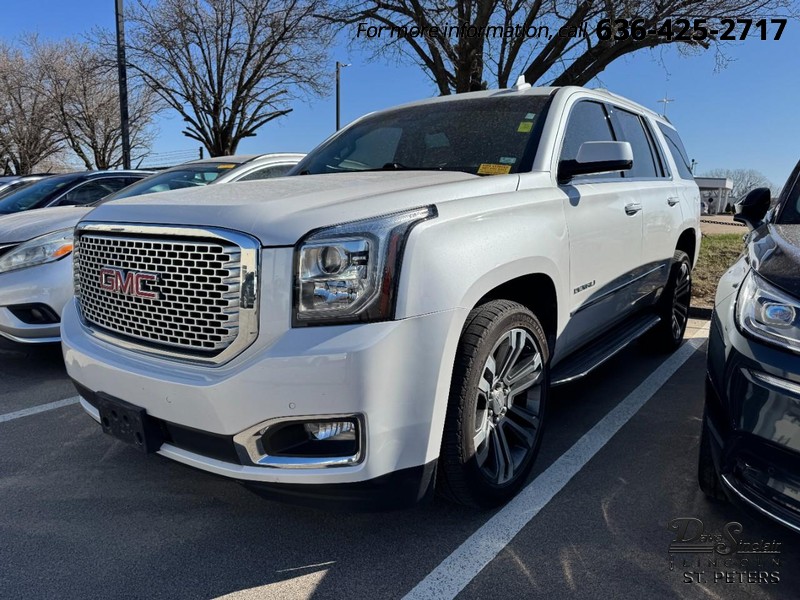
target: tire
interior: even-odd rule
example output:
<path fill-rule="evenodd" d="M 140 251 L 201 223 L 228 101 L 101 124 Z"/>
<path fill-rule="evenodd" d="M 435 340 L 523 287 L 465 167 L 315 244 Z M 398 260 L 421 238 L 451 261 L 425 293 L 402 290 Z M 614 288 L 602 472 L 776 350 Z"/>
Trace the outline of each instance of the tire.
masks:
<path fill-rule="evenodd" d="M 544 331 L 537 317 L 523 305 L 505 300 L 494 300 L 473 309 L 468 316 L 457 350 L 437 474 L 437 491 L 448 500 L 474 507 L 488 508 L 507 502 L 521 489 L 530 473 L 540 446 L 543 420 L 549 389 L 549 350 Z"/>
<path fill-rule="evenodd" d="M 728 500 L 723 488 L 722 483 L 716 471 L 713 459 L 710 439 L 711 433 L 708 427 L 704 413 L 702 421 L 702 427 L 699 446 L 698 469 L 698 481 L 700 489 L 708 498 L 717 502 L 727 502 Z"/>
<path fill-rule="evenodd" d="M 643 342 L 650 350 L 661 353 L 670 353 L 676 350 L 682 343 L 688 321 L 688 315 L 691 301 L 692 283 L 691 260 L 685 252 L 678 250 L 674 255 L 668 281 L 656 307 L 657 313 L 661 318 L 660 322 L 643 336 Z"/>

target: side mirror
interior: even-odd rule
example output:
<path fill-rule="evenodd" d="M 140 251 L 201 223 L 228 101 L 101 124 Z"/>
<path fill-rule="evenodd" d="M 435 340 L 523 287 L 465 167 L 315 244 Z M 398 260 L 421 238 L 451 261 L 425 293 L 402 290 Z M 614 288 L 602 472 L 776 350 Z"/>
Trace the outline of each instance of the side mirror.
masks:
<path fill-rule="evenodd" d="M 630 143 L 614 141 L 592 141 L 581 144 L 575 160 L 563 160 L 559 162 L 558 173 L 558 183 L 566 183 L 577 175 L 596 174 L 626 170 L 632 169 L 633 163 L 633 155 Z"/>
<path fill-rule="evenodd" d="M 748 193 L 744 198 L 735 204 L 735 212 L 734 221 L 747 225 L 750 229 L 754 229 L 761 225 L 771 205 L 771 191 L 767 188 L 756 188 Z"/>

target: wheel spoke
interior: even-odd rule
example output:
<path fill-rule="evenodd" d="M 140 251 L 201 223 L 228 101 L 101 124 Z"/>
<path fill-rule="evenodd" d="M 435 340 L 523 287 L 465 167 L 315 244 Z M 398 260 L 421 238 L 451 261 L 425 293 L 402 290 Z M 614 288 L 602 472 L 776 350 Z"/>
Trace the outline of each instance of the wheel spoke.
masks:
<path fill-rule="evenodd" d="M 491 386 L 497 378 L 497 365 L 494 356 L 490 355 L 488 358 L 483 370 L 482 379 L 488 382 L 489 388 L 491 390 Z"/>
<path fill-rule="evenodd" d="M 521 361 L 510 375 L 507 380 L 509 387 L 509 397 L 513 397 L 533 386 L 539 381 L 542 373 L 542 363 L 541 354 L 537 353 Z"/>
<path fill-rule="evenodd" d="M 506 433 L 506 429 L 527 449 L 532 448 L 536 438 L 535 431 L 531 431 L 523 427 L 517 423 L 507 418 L 501 422 L 501 423 L 499 428 Z"/>
<path fill-rule="evenodd" d="M 526 334 L 522 329 L 514 329 L 507 334 L 508 344 L 508 348 L 504 356 L 500 361 L 501 366 L 496 374 L 497 379 L 507 382 L 508 375 L 511 369 L 519 359 L 525 346 Z"/>
<path fill-rule="evenodd" d="M 476 462 L 479 467 L 483 467 L 486 462 L 489 453 L 489 449 L 491 444 L 489 439 L 484 439 L 484 443 L 480 446 L 476 446 L 475 455 Z"/>
<path fill-rule="evenodd" d="M 492 381 L 487 376 L 491 377 L 491 375 L 488 368 L 485 368 L 481 378 L 478 383 L 478 388 L 479 392 L 483 394 L 488 401 L 491 391 Z"/>
<path fill-rule="evenodd" d="M 477 463 L 480 467 L 485 462 L 488 454 L 489 443 L 487 443 L 487 437 L 489 434 L 488 418 L 482 425 L 473 438 L 474 447 L 475 449 L 475 455 Z"/>
<path fill-rule="evenodd" d="M 539 416 L 527 409 L 519 405 L 515 405 L 510 408 L 507 416 L 512 417 L 516 420 L 520 421 L 523 427 L 527 427 L 529 429 L 537 429 L 539 425 Z"/>
<path fill-rule="evenodd" d="M 504 483 L 512 478 L 514 469 L 512 455 L 508 443 L 508 441 L 502 428 L 498 427 L 493 430 L 491 436 L 497 469 L 497 483 L 500 484 Z"/>
<path fill-rule="evenodd" d="M 680 337 L 681 333 L 681 325 L 679 322 L 677 317 L 673 314 L 672 321 L 672 332 L 675 338 L 676 339 Z"/>

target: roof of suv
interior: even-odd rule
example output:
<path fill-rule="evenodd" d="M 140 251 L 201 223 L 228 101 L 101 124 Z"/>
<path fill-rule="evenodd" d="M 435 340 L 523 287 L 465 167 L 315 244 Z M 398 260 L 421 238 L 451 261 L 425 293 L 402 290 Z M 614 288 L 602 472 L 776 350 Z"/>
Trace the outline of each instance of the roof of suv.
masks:
<path fill-rule="evenodd" d="M 549 87 L 534 87 L 525 85 L 501 89 L 485 90 L 431 98 L 415 101 L 390 108 L 386 110 L 431 104 L 436 104 L 444 102 L 455 102 L 473 99 L 503 96 L 518 96 L 522 95 L 537 96 L 549 96 L 555 94 L 570 94 L 578 92 L 584 92 L 607 101 L 622 104 L 629 108 L 646 114 L 652 118 L 673 127 L 671 123 L 661 115 L 651 109 L 602 88 L 588 88 L 577 86 Z"/>

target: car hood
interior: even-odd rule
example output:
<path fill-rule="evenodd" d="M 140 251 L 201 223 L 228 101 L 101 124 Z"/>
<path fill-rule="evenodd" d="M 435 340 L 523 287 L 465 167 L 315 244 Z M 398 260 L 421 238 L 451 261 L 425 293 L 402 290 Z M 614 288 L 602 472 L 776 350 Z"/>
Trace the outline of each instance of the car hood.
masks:
<path fill-rule="evenodd" d="M 759 229 L 750 244 L 750 261 L 753 268 L 760 276 L 794 296 L 800 298 L 800 225 L 786 225 L 768 224 L 765 228 Z"/>
<path fill-rule="evenodd" d="M 24 242 L 38 236 L 62 229 L 73 227 L 78 223 L 81 218 L 91 211 L 92 207 L 65 206 L 67 207 L 59 207 L 38 209 L 0 216 L 0 244 Z"/>
<path fill-rule="evenodd" d="M 231 229 L 255 235 L 264 246 L 291 246 L 312 229 L 367 218 L 455 199 L 513 191 L 519 182 L 517 176 L 481 177 L 460 172 L 419 171 L 380 172 L 293 176 L 258 182 L 244 182 L 159 193 L 156 201 L 148 194 L 101 205 L 92 212 L 91 221 L 150 224 L 211 226 Z"/>

